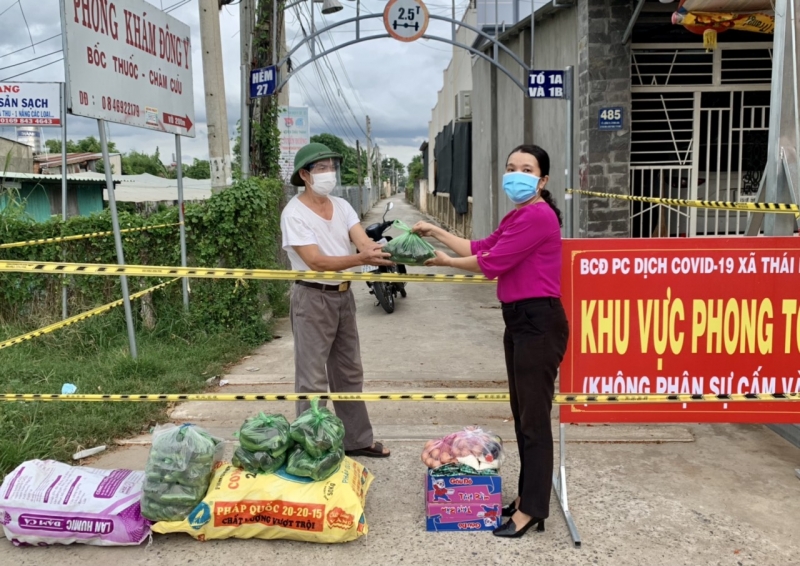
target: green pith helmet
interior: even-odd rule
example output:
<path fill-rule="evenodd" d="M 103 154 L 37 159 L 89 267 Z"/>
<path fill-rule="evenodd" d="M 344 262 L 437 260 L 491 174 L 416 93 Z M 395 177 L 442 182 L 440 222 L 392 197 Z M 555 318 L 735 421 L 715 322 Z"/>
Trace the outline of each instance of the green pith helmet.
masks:
<path fill-rule="evenodd" d="M 299 173 L 302 169 L 318 161 L 325 159 L 337 159 L 341 160 L 342 156 L 329 149 L 326 145 L 319 143 L 310 143 L 299 150 L 295 156 L 294 165 L 294 171 L 290 181 L 292 185 L 300 187 L 306 185 Z"/>

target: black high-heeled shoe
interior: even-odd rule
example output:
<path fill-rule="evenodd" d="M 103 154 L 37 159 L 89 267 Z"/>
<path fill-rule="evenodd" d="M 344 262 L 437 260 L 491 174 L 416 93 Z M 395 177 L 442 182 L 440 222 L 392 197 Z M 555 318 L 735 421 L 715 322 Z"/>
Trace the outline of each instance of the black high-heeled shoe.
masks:
<path fill-rule="evenodd" d="M 521 538 L 533 525 L 537 525 L 537 532 L 545 532 L 545 519 L 532 518 L 525 526 L 518 530 L 516 525 L 512 519 L 499 527 L 493 530 L 493 535 L 498 537 L 513 538 Z"/>
<path fill-rule="evenodd" d="M 517 509 L 515 503 L 510 504 L 503 507 L 501 513 L 502 517 L 510 517 L 514 515 L 515 512 L 516 514 Z"/>

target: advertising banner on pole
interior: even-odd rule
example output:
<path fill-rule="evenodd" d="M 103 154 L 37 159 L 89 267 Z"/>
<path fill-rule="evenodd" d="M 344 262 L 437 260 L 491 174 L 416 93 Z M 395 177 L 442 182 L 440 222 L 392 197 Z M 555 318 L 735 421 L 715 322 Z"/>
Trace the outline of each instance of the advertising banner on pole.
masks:
<path fill-rule="evenodd" d="M 0 82 L 0 126 L 24 126 L 57 127 L 61 125 L 60 83 L 10 82 Z"/>
<path fill-rule="evenodd" d="M 643 394 L 647 393 L 732 394 L 800 392 L 800 246 L 797 238 L 735 238 L 659 239 L 565 239 L 562 281 L 563 301 L 570 323 L 570 342 L 560 373 L 560 392 L 590 394 Z M 561 423 L 800 423 L 800 407 L 788 402 L 742 402 L 721 403 L 604 404 L 561 407 Z"/>
<path fill-rule="evenodd" d="M 143 0 L 83 0 L 64 2 L 63 24 L 66 35 L 66 59 L 69 81 L 69 108 L 72 114 L 195 138 L 191 35 L 189 26 L 170 16 Z"/>
<path fill-rule="evenodd" d="M 297 151 L 310 142 L 309 107 L 294 107 L 280 106 L 278 117 L 278 126 L 280 133 L 280 162 L 282 178 L 288 182 L 293 172 L 294 160 Z"/>

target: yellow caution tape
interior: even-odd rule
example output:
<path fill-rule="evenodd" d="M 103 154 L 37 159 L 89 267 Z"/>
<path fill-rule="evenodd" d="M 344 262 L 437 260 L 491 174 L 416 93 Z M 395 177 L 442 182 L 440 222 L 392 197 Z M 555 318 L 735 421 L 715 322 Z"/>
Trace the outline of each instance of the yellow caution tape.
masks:
<path fill-rule="evenodd" d="M 0 260 L 0 272 L 34 273 L 84 275 L 163 277 L 182 277 L 216 279 L 296 280 L 394 282 L 486 284 L 496 283 L 483 276 L 473 275 L 419 274 L 336 272 L 322 272 L 260 269 L 235 269 L 157 266 L 128 265 L 80 263 L 44 262 Z"/>
<path fill-rule="evenodd" d="M 0 350 L 55 331 L 100 314 L 110 311 L 110 310 L 123 304 L 123 299 L 118 300 L 93 309 L 23 335 L 4 341 L 0 342 Z M 170 281 L 144 290 L 129 296 L 131 301 L 153 292 L 179 280 L 179 277 Z"/>
<path fill-rule="evenodd" d="M 0 394 L 0 401 L 49 401 L 94 402 L 127 402 L 238 401 L 308 401 L 314 398 L 335 401 L 386 401 L 461 402 L 508 402 L 510 397 L 507 392 L 473 393 L 318 393 L 254 394 L 147 394 L 139 395 L 99 394 Z M 800 401 L 800 393 L 778 393 L 770 394 L 730 394 L 724 395 L 702 394 L 620 394 L 610 395 L 558 394 L 553 397 L 553 403 L 557 405 L 669 403 L 759 401 Z"/>
<path fill-rule="evenodd" d="M 800 214 L 800 206 L 793 204 L 716 201 L 710 201 L 646 197 L 617 194 L 603 193 L 573 189 L 567 189 L 568 193 L 604 198 L 612 198 L 622 200 L 674 206 L 721 210 L 731 210 L 753 212 L 791 213 L 796 215 Z"/>
<path fill-rule="evenodd" d="M 104 232 L 96 232 L 78 235 L 74 235 L 24 241 L 11 243 L 0 244 L 0 249 L 4 249 L 55 243 L 102 237 L 113 235 L 114 231 L 106 231 Z M 138 228 L 120 229 L 121 234 L 144 231 L 169 227 L 180 226 L 182 223 L 173 223 L 171 224 L 166 224 L 147 226 Z"/>

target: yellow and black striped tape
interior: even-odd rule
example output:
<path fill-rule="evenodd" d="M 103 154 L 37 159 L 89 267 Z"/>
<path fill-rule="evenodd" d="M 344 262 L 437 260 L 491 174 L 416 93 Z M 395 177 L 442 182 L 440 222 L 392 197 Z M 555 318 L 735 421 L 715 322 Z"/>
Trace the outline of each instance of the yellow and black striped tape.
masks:
<path fill-rule="evenodd" d="M 257 269 L 235 269 L 129 265 L 77 263 L 17 261 L 0 260 L 0 272 L 34 273 L 84 275 L 163 277 L 180 277 L 218 279 L 294 280 L 397 282 L 485 284 L 495 284 L 483 276 L 474 275 L 420 274 L 337 272 L 323 272 Z"/>
<path fill-rule="evenodd" d="M 721 210 L 732 210 L 746 212 L 756 212 L 789 213 L 797 215 L 800 213 L 800 207 L 794 204 L 774 203 L 763 203 L 695 200 L 648 197 L 604 193 L 572 189 L 567 189 L 568 193 L 604 198 L 610 198 L 630 201 L 681 207 L 686 207 Z"/>
<path fill-rule="evenodd" d="M 16 242 L 10 243 L 0 244 L 0 249 L 14 248 L 63 242 L 74 241 L 85 239 L 109 236 L 113 235 L 114 231 L 105 231 L 103 232 L 96 232 L 78 235 L 74 235 Z M 120 229 L 121 234 L 145 231 L 170 227 L 178 226 L 182 223 L 173 223 L 171 224 L 166 224 L 147 226 L 138 228 Z"/>
<path fill-rule="evenodd" d="M 473 393 L 316 393 L 300 394 L 296 393 L 276 394 L 146 394 L 140 395 L 126 394 L 75 394 L 71 395 L 51 394 L 0 394 L 0 401 L 90 402 L 159 402 L 214 401 L 226 402 L 239 401 L 308 401 L 314 398 L 333 401 L 407 401 L 436 402 L 509 402 L 509 394 L 505 392 Z M 786 401 L 800 401 L 800 393 L 778 393 L 770 394 L 730 394 L 724 395 L 698 394 L 556 394 L 553 398 L 553 403 L 558 405 L 683 403 L 756 401 L 761 402 Z"/>
<path fill-rule="evenodd" d="M 123 304 L 123 298 L 93 309 L 31 332 L 0 342 L 0 350 L 55 331 L 92 317 L 109 311 Z M 158 285 L 149 288 L 131 295 L 129 300 L 135 300 L 164 287 L 174 282 L 179 280 L 179 277 L 168 282 Z"/>

